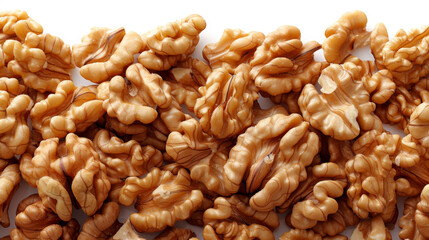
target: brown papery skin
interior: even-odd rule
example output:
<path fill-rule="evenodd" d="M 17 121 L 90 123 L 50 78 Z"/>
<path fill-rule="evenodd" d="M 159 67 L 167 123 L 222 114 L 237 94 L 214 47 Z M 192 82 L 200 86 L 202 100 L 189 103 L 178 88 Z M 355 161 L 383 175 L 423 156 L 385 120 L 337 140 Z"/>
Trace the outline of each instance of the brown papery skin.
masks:
<path fill-rule="evenodd" d="M 327 63 L 315 62 L 313 58 L 314 52 L 320 49 L 321 45 L 314 41 L 303 44 L 300 39 L 300 33 L 299 29 L 293 26 L 281 26 L 275 31 L 267 35 L 262 45 L 258 47 L 250 64 L 252 68 L 250 74 L 258 89 L 275 96 L 293 91 L 294 92 L 300 92 L 304 85 L 308 83 L 315 83 L 321 72 L 328 64 Z"/>
<path fill-rule="evenodd" d="M 381 131 L 383 128 L 381 120 L 373 113 L 376 107 L 374 103 L 370 101 L 370 97 L 361 80 L 365 75 L 366 72 L 364 63 L 355 57 L 350 57 L 343 65 L 332 64 L 323 70 L 321 75 L 318 81 L 322 87 L 320 95 L 312 84 L 307 84 L 304 88 L 298 101 L 303 116 L 305 120 L 309 121 L 312 126 L 322 131 L 325 135 L 329 135 L 338 140 L 350 140 L 358 136 L 361 131 L 366 131 L 374 129 Z"/>
<path fill-rule="evenodd" d="M 41 34 L 43 31 L 43 27 L 35 21 L 29 17 L 26 11 L 18 10 L 12 11 L 4 11 L 0 12 L 0 26 L 1 30 L 0 33 L 1 37 L 0 40 L 0 44 L 3 44 L 6 40 L 10 39 L 14 39 L 18 40 L 22 42 L 25 38 L 28 33 L 31 32 L 38 34 Z"/>
<path fill-rule="evenodd" d="M 223 172 L 223 168 L 228 158 L 228 154 L 232 144 L 227 141 L 218 140 L 214 137 L 209 135 L 204 132 L 199 122 L 192 118 L 181 123 L 181 132 L 176 131 L 169 134 L 166 145 L 166 153 L 172 158 L 174 162 L 190 170 L 190 177 L 195 181 L 200 182 L 206 186 L 208 190 L 213 191 L 222 195 L 228 195 L 231 193 L 225 188 Z"/>
<path fill-rule="evenodd" d="M 408 128 L 412 137 L 420 142 L 422 146 L 428 148 L 429 146 L 429 136 L 427 133 L 429 130 L 429 102 L 424 102 L 417 106 L 417 107 L 411 115 L 409 124 Z"/>
<path fill-rule="evenodd" d="M 402 29 L 397 32 L 394 38 L 387 42 L 384 46 L 382 52 L 383 64 L 387 69 L 391 71 L 397 84 L 406 86 L 413 83 L 417 83 L 421 77 L 426 76 L 429 72 L 429 48 L 427 43 L 429 40 L 429 26 L 422 26 L 420 29 L 413 28 L 407 33 Z"/>
<path fill-rule="evenodd" d="M 249 75 L 250 67 L 248 64 L 241 64 L 234 70 L 234 74 L 228 73 L 227 69 L 223 68 L 215 69 L 208 78 L 205 86 L 199 89 L 203 97 L 197 99 L 194 109 L 196 116 L 200 118 L 200 122 L 205 132 L 210 132 L 215 136 L 219 138 L 227 138 L 236 136 L 252 123 L 253 115 L 252 111 L 253 102 L 259 98 L 256 87 L 251 79 Z"/>
<path fill-rule="evenodd" d="M 194 237 L 196 237 L 196 234 L 192 231 L 188 229 L 185 229 L 173 227 L 169 227 L 163 231 L 153 239 L 156 240 L 188 240 Z"/>
<path fill-rule="evenodd" d="M 54 92 L 57 86 L 61 81 L 71 79 L 70 72 L 74 67 L 70 46 L 66 44 L 58 37 L 48 34 L 42 34 L 38 35 L 31 32 L 26 37 L 23 44 L 17 41 L 11 40 L 6 41 L 3 46 L 3 51 L 8 56 L 7 63 L 8 69 L 22 78 L 25 85 L 40 92 Z"/>
<path fill-rule="evenodd" d="M 353 150 L 356 155 L 346 163 L 345 169 L 350 186 L 347 191 L 349 199 L 349 204 L 357 215 L 361 218 L 369 217 L 369 213 L 379 213 L 384 221 L 389 222 L 396 222 L 396 186 L 394 178 L 396 172 L 393 166 L 393 159 L 399 147 L 400 136 L 391 134 L 387 132 L 383 133 L 373 130 L 362 135 L 353 145 Z"/>
<path fill-rule="evenodd" d="M 417 209 L 417 205 L 420 200 L 420 196 L 416 196 L 418 197 L 407 198 L 404 203 L 404 206 L 403 215 L 399 220 L 398 225 L 401 229 L 398 236 L 402 239 L 419 240 L 423 240 L 427 239 L 421 234 L 417 228 L 415 218 L 415 214 Z"/>
<path fill-rule="evenodd" d="M 27 117 L 29 111 L 33 105 L 33 102 L 29 96 L 24 94 L 25 87 L 19 83 L 19 80 L 12 78 L 0 78 L 0 159 L 9 159 L 16 155 L 23 154 L 30 140 L 30 130 L 27 124 Z"/>
<path fill-rule="evenodd" d="M 215 43 L 208 44 L 204 47 L 203 52 L 203 56 L 209 63 L 213 70 L 220 68 L 225 68 L 228 72 L 233 73 L 235 68 L 242 63 L 248 63 L 251 59 L 257 47 L 263 43 L 265 37 L 263 33 L 259 32 L 252 32 L 246 33 L 239 29 L 225 29 L 219 41 Z"/>
<path fill-rule="evenodd" d="M 236 146 L 232 148 L 227 162 L 224 167 L 225 186 L 231 193 L 238 192 L 240 183 L 245 179 L 246 185 L 246 192 L 255 194 L 250 198 L 250 206 L 256 210 L 261 211 L 268 211 L 282 204 L 298 186 L 301 181 L 305 180 L 307 176 L 305 167 L 310 165 L 315 155 L 319 152 L 320 146 L 320 142 L 317 135 L 309 130 L 309 124 L 302 120 L 301 116 L 294 114 L 288 116 L 282 114 L 278 114 L 260 121 L 256 126 L 248 128 L 245 133 L 239 136 Z"/>
<path fill-rule="evenodd" d="M 429 238 L 429 223 L 428 225 L 429 219 L 429 187 L 427 184 L 423 189 L 420 195 L 420 200 L 417 204 L 417 208 L 415 214 L 415 221 L 417 228 L 417 229 L 423 237 Z"/>
<path fill-rule="evenodd" d="M 30 111 L 30 117 L 32 121 L 33 130 L 41 134 L 44 140 L 45 139 L 56 137 L 61 138 L 65 137 L 69 133 L 85 131 L 88 127 L 99 119 L 105 112 L 102 106 L 103 102 L 102 100 L 97 100 L 96 87 L 76 87 L 72 81 L 62 81 L 57 87 L 55 94 L 51 94 L 45 99 L 35 104 L 34 108 Z"/>
<path fill-rule="evenodd" d="M 391 234 L 390 233 L 388 229 L 386 228 L 382 219 L 379 215 L 370 219 L 365 220 L 358 224 L 354 231 L 353 232 L 350 238 L 350 240 L 392 240 Z"/>
<path fill-rule="evenodd" d="M 229 198 L 218 197 L 214 202 L 213 208 L 207 209 L 204 213 L 203 218 L 205 226 L 203 232 L 204 239 L 221 239 L 225 238 L 230 239 L 265 239 L 269 240 L 274 238 L 271 230 L 275 229 L 279 224 L 277 215 L 274 211 L 266 212 L 257 211 L 248 206 L 249 199 L 245 196 L 234 195 Z"/>
<path fill-rule="evenodd" d="M 114 202 L 108 202 L 103 205 L 101 212 L 97 213 L 91 217 L 88 218 L 82 226 L 82 230 L 79 235 L 77 239 L 80 240 L 88 240 L 107 239 L 113 236 L 118 230 L 122 226 L 117 220 L 119 215 L 120 209 L 118 204 Z"/>
<path fill-rule="evenodd" d="M 126 67 L 134 62 L 134 54 L 138 53 L 144 46 L 141 36 L 134 32 L 130 31 L 131 32 L 126 33 L 116 48 L 114 48 L 114 52 L 110 53 L 106 59 L 100 59 L 103 61 L 98 61 L 84 65 L 80 69 L 80 73 L 84 78 L 89 80 L 95 83 L 100 83 L 108 80 L 112 77 L 116 75 L 121 74 Z M 88 41 L 92 41 L 93 38 L 97 39 L 96 34 L 90 34 Z M 76 45 L 75 44 L 74 48 L 82 46 Z M 83 44 L 84 46 L 88 43 L 84 42 Z M 94 31 L 98 31 L 96 28 Z M 87 40 L 85 37 L 83 40 Z"/>
<path fill-rule="evenodd" d="M 195 48 L 199 41 L 199 34 L 206 28 L 206 22 L 200 15 L 192 14 L 182 19 L 175 22 L 172 22 L 167 24 L 142 35 L 143 40 L 146 46 L 144 51 L 139 55 L 138 60 L 142 65 L 149 69 L 159 71 L 167 70 L 185 60 L 194 52 Z"/>
<path fill-rule="evenodd" d="M 367 17 L 362 11 L 357 10 L 352 12 L 348 12 L 342 15 L 339 20 L 332 25 L 326 29 L 325 34 L 326 38 L 322 45 L 324 53 L 325 59 L 330 63 L 342 63 L 345 58 L 349 55 L 352 50 L 362 47 L 368 46 L 370 38 L 370 32 L 366 31 Z"/>
<path fill-rule="evenodd" d="M 130 206 L 137 197 L 135 206 L 138 212 L 130 215 L 130 220 L 135 229 L 140 232 L 153 232 L 162 230 L 169 226 L 173 226 L 176 221 L 187 219 L 193 211 L 197 210 L 201 204 L 203 199 L 203 195 L 200 190 L 194 190 L 191 185 L 191 180 L 189 175 L 186 170 L 182 169 L 175 175 L 168 171 L 162 171 L 157 168 L 155 168 L 143 178 L 131 177 L 127 178 L 123 187 L 120 192 L 119 198 L 119 202 L 126 206 Z"/>

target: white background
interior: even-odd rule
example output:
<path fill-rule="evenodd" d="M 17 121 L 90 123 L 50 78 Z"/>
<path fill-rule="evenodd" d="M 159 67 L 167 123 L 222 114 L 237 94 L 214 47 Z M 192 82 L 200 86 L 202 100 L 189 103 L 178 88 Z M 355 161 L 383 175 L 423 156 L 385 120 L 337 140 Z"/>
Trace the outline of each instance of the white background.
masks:
<path fill-rule="evenodd" d="M 323 43 L 325 29 L 338 19 L 344 12 L 359 9 L 365 12 L 368 18 L 368 29 L 372 29 L 377 22 L 384 22 L 391 38 L 401 28 L 407 30 L 413 27 L 419 27 L 425 24 L 429 24 L 428 9 L 429 4 L 425 1 L 295 1 L 270 1 L 266 0 L 252 1 L 128 1 L 121 0 L 109 1 L 74 0 L 70 1 L 24 1 L 12 0 L 6 1 L 0 0 L 1 10 L 12 10 L 17 9 L 26 10 L 29 15 L 43 26 L 45 32 L 61 37 L 67 44 L 72 45 L 80 42 L 81 37 L 89 32 L 92 26 L 115 28 L 121 27 L 141 33 L 147 32 L 159 25 L 182 18 L 192 13 L 197 13 L 204 17 L 207 23 L 207 27 L 201 34 L 201 39 L 194 56 L 201 58 L 201 51 L 205 44 L 217 41 L 225 28 L 240 28 L 245 31 L 260 31 L 266 34 L 274 30 L 281 25 L 296 25 L 301 31 L 303 41 L 315 40 Z M 4 229 L 0 227 L 0 237 L 8 234 L 9 230 L 13 226 L 16 207 L 21 199 L 36 191 L 29 186 L 23 183 L 13 198 L 9 212 L 12 224 L 10 228 Z M 287 228 L 284 222 L 284 215 L 280 215 L 281 226 L 274 232 L 277 239 Z M 357 53 L 359 57 L 366 59 L 373 59 L 367 48 Z M 119 219 L 122 223 L 133 210 L 124 208 Z M 78 85 L 86 83 L 78 75 L 78 71 L 74 71 L 73 78 Z M 82 224 L 86 216 L 80 211 L 74 211 L 74 216 L 78 218 Z M 190 227 L 197 232 L 198 237 L 202 240 L 201 229 L 194 227 Z M 400 214 L 402 216 L 403 198 L 399 202 Z M 393 239 L 397 239 L 398 227 L 392 233 Z M 320 51 L 317 54 L 317 59 L 324 59 Z M 178 226 L 185 226 L 186 222 L 180 222 Z M 348 229 L 346 233 L 350 234 L 352 229 Z"/>

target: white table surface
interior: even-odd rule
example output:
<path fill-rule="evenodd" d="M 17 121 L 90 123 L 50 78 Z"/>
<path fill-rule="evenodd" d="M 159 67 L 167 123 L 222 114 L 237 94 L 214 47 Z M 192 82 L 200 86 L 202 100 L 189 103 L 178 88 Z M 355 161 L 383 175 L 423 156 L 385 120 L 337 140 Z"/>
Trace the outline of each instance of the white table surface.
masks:
<path fill-rule="evenodd" d="M 1 0 L 1 10 L 12 10 L 17 9 L 26 10 L 30 17 L 34 19 L 43 26 L 45 32 L 61 37 L 67 44 L 72 45 L 80 42 L 81 37 L 90 32 L 90 27 L 107 27 L 112 28 L 125 27 L 125 29 L 143 33 L 171 21 L 182 18 L 192 13 L 197 13 L 204 17 L 207 23 L 207 28 L 200 34 L 200 42 L 196 49 L 195 56 L 202 59 L 201 50 L 208 43 L 218 41 L 225 28 L 240 28 L 245 31 L 260 31 L 266 34 L 274 30 L 281 25 L 295 25 L 300 29 L 303 41 L 315 40 L 322 43 L 325 38 L 324 33 L 325 29 L 338 19 L 344 12 L 359 9 L 365 12 L 368 18 L 367 29 L 372 29 L 377 22 L 384 22 L 391 37 L 401 28 L 407 30 L 413 27 L 419 27 L 429 23 L 428 11 L 429 1 L 338 1 L 272 1 L 268 0 L 250 1 L 235 1 L 231 0 L 205 1 L 128 1 L 121 0 L 107 1 L 74 0 L 70 1 L 39 1 Z M 9 230 L 14 227 L 14 218 L 17 204 L 25 197 L 37 191 L 25 183 L 22 183 L 13 198 L 9 211 L 12 226 L 8 228 L 0 228 L 0 237 L 8 234 Z M 288 229 L 284 221 L 285 214 L 281 214 L 280 219 L 281 225 L 274 233 L 277 238 Z M 192 228 L 196 233 L 198 238 L 202 239 L 202 229 L 188 224 L 183 221 L 176 224 L 176 226 Z M 125 221 L 130 213 L 135 212 L 132 207 L 127 208 L 123 207 L 119 219 L 121 223 Z M 364 59 L 373 59 L 368 48 L 359 51 L 355 54 Z M 75 70 L 73 76 L 74 81 L 78 85 L 88 84 Z M 73 214 L 82 224 L 87 216 L 80 210 L 75 210 Z M 399 199 L 398 204 L 400 216 L 402 215 L 403 199 Z M 393 239 L 399 239 L 397 235 L 399 231 L 397 226 L 392 232 Z M 319 50 L 315 55 L 318 60 L 324 59 Z M 349 227 L 344 234 L 350 236 L 353 229 Z M 149 239 L 155 234 L 147 234 L 143 235 Z M 394 129 L 387 127 L 388 130 L 394 131 Z"/>

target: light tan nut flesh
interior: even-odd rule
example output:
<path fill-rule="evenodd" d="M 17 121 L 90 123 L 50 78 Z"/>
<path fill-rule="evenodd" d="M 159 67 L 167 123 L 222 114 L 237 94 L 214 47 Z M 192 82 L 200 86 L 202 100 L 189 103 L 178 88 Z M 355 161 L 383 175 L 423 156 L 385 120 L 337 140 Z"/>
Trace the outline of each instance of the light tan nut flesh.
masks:
<path fill-rule="evenodd" d="M 375 218 L 365 220 L 358 224 L 354 231 L 353 232 L 350 238 L 350 240 L 373 240 L 377 239 L 384 240 L 391 240 L 392 238 L 390 233 L 388 229 L 386 228 L 382 219 L 380 216 L 373 217 Z"/>
<path fill-rule="evenodd" d="M 323 70 L 321 75 L 318 81 L 322 87 L 320 95 L 312 84 L 307 84 L 304 88 L 299 98 L 298 103 L 305 119 L 314 127 L 320 130 L 325 134 L 333 137 L 339 140 L 350 140 L 358 136 L 361 130 L 366 131 L 374 129 L 382 131 L 382 123 L 378 117 L 373 113 L 375 109 L 375 104 L 370 101 L 370 97 L 361 80 L 362 76 L 357 65 L 353 62 L 347 62 L 341 65 L 333 64 Z"/>
<path fill-rule="evenodd" d="M 219 41 L 220 42 L 208 44 L 204 47 L 203 52 L 203 56 L 209 63 L 213 70 L 219 68 L 225 68 L 228 72 L 232 73 L 236 67 L 242 63 L 248 63 L 252 57 L 254 52 L 259 45 L 261 45 L 265 37 L 263 33 L 259 32 L 252 32 L 246 33 L 239 29 L 225 29 Z"/>
<path fill-rule="evenodd" d="M 366 31 L 367 17 L 362 11 L 357 10 L 352 12 L 348 12 L 342 15 L 338 21 L 333 24 L 333 25 L 326 29 L 325 34 L 326 38 L 322 45 L 324 51 L 324 55 L 326 60 L 331 63 L 342 63 L 345 58 L 349 55 L 352 50 L 369 45 L 370 36 L 370 32 Z"/>
<path fill-rule="evenodd" d="M 287 115 L 278 114 L 260 121 L 256 126 L 248 128 L 245 133 L 239 136 L 236 146 L 231 149 L 230 155 L 228 161 L 224 167 L 224 176 L 226 187 L 230 192 L 238 192 L 241 181 L 246 180 L 246 193 L 254 193 L 250 200 L 250 205 L 255 209 L 261 211 L 268 211 L 272 209 L 276 206 L 280 206 L 298 186 L 307 177 L 305 167 L 311 164 L 315 155 L 319 152 L 320 144 L 318 136 L 314 133 L 309 131 L 309 124 L 303 121 L 301 117 L 296 114 Z"/>
<path fill-rule="evenodd" d="M 259 98 L 256 88 L 249 75 L 250 67 L 248 64 L 242 64 L 235 69 L 232 74 L 228 73 L 227 69 L 223 68 L 215 69 L 208 78 L 205 86 L 199 89 L 203 97 L 197 99 L 194 109 L 196 116 L 200 118 L 200 122 L 205 132 L 210 132 L 218 138 L 222 138 L 235 137 L 247 127 L 251 125 L 253 116 L 252 112 L 253 102 Z"/>
<path fill-rule="evenodd" d="M 202 202 L 203 196 L 200 190 L 195 190 L 190 186 L 191 180 L 186 170 L 182 169 L 175 175 L 168 171 L 162 171 L 156 167 L 143 178 L 131 177 L 127 178 L 124 186 L 121 190 L 119 198 L 119 202 L 126 206 L 130 206 L 137 197 L 136 208 L 138 212 L 130 215 L 130 220 L 135 229 L 140 232 L 151 232 L 163 230 L 168 226 L 173 226 L 175 222 L 188 218 L 192 212 L 198 208 Z"/>
<path fill-rule="evenodd" d="M 100 83 L 105 81 L 116 75 L 118 75 L 122 73 L 126 67 L 134 62 L 134 54 L 138 53 L 143 48 L 144 44 L 141 36 L 134 32 L 130 31 L 131 32 L 126 33 L 116 48 L 114 48 L 114 51 L 108 54 L 108 58 L 100 59 L 100 61 L 92 62 L 86 62 L 89 64 L 83 65 L 80 69 L 80 73 L 84 78 L 89 80 L 95 83 Z M 88 36 L 83 38 L 84 41 L 92 41 L 92 39 L 97 39 L 98 34 L 94 33 Z M 83 46 L 75 45 L 74 48 L 79 48 L 84 46 L 89 43 L 84 42 Z M 104 31 L 99 29 L 95 29 L 92 31 Z M 113 37 L 115 36 L 114 32 L 112 36 Z M 110 34 L 108 33 L 102 33 L 105 34 Z M 73 53 L 76 54 L 76 51 Z"/>
<path fill-rule="evenodd" d="M 96 98 L 97 95 L 95 87 L 76 87 L 72 81 L 62 81 L 57 87 L 55 94 L 50 94 L 46 99 L 36 103 L 30 114 L 30 117 L 32 121 L 33 130 L 41 133 L 42 137 L 45 139 L 56 137 L 61 138 L 65 137 L 68 133 L 81 132 L 85 131 L 88 127 L 98 120 L 105 112 L 102 106 L 103 101 Z"/>

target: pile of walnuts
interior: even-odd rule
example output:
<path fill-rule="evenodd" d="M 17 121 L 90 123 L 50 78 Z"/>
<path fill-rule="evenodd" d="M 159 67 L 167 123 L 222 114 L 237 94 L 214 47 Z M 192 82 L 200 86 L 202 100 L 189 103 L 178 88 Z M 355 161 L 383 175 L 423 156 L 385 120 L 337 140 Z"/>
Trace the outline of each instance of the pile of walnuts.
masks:
<path fill-rule="evenodd" d="M 218 42 L 206 45 L 203 50 L 204 61 L 191 57 L 207 24 L 200 15 L 191 15 L 143 34 L 121 29 L 93 28 L 77 45 L 69 46 L 59 38 L 43 32 L 43 28 L 23 11 L 0 12 L 0 225 L 9 226 L 8 206 L 22 179 L 39 191 L 19 202 L 15 218 L 16 226 L 5 239 L 140 239 L 136 232 L 161 232 L 155 239 L 197 239 L 191 230 L 175 228 L 175 222 L 183 220 L 203 228 L 204 239 L 274 239 L 273 231 L 279 226 L 279 213 L 287 212 L 285 222 L 292 228 L 279 239 L 347 239 L 342 233 L 346 227 L 357 225 L 350 239 L 392 239 L 389 230 L 399 221 L 400 239 L 424 239 L 429 237 L 429 25 L 406 32 L 401 30 L 390 40 L 384 24 L 379 24 L 371 31 L 366 30 L 367 16 L 361 11 L 348 12 L 326 30 L 324 43 L 302 42 L 299 28 L 285 25 L 266 35 L 260 32 L 245 32 L 239 29 L 226 29 Z M 82 76 L 97 85 L 76 87 L 69 72 L 77 66 Z M 369 45 L 375 61 L 362 60 L 351 54 L 354 50 Z M 133 204 L 136 210 L 124 224 L 119 222 L 120 205 L 129 206 Z M 73 216 L 73 207 L 81 209 L 88 217 L 82 227 Z M 403 216 L 398 220 L 397 196 L 407 197 Z M 404 131 L 405 137 L 385 131 L 383 124 L 394 125 Z M 262 109 L 256 100 L 268 97 L 273 103 L 270 109 Z M 315 61 L 314 52 L 322 49 L 326 62 Z"/>

